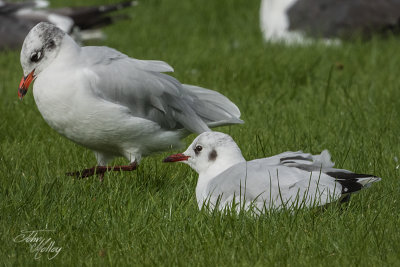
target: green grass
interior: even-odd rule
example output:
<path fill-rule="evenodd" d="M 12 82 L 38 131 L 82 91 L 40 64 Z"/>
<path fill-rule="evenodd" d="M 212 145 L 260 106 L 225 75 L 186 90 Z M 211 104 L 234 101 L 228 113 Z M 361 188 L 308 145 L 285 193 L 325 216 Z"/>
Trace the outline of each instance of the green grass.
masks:
<path fill-rule="evenodd" d="M 230 98 L 241 110 L 245 125 L 217 128 L 233 136 L 247 159 L 263 157 L 289 150 L 299 150 L 316 153 L 328 148 L 337 167 L 380 176 L 382 181 L 354 196 L 348 205 L 329 207 L 325 210 L 300 210 L 294 213 L 278 212 L 256 218 L 242 214 L 224 215 L 197 210 L 195 197 L 196 173 L 182 164 L 162 164 L 162 160 L 168 153 L 145 158 L 135 173 L 108 173 L 102 185 L 95 179 L 75 180 L 65 176 L 66 172 L 95 165 L 95 159 L 91 152 L 61 137 L 45 123 L 35 105 L 31 89 L 22 103 L 17 97 L 17 89 L 22 73 L 19 61 L 19 51 L 0 53 L 0 262 L 7 266 L 57 265 L 74 266 L 172 265 L 219 266 L 245 265 L 340 266 L 377 266 L 400 265 L 399 170 L 400 146 L 400 79 L 399 75 L 400 49 L 398 38 L 374 39 L 368 42 L 345 43 L 339 47 L 325 47 L 318 45 L 306 47 L 287 47 L 277 44 L 263 44 L 258 25 L 258 1 L 236 0 L 203 1 L 153 0 L 143 1 L 131 11 L 133 19 L 106 28 L 108 40 L 94 44 L 109 45 L 135 58 L 164 60 L 175 68 L 174 76 L 184 83 L 194 84 L 217 90 Z M 47 229 L 56 230 L 43 236 L 53 239 L 63 250 L 50 262 L 45 254 L 37 261 L 26 243 L 16 243 L 12 240 L 23 230 Z M 194 139 L 192 135 L 185 140 L 187 145 Z M 115 163 L 126 162 L 119 158 Z"/>

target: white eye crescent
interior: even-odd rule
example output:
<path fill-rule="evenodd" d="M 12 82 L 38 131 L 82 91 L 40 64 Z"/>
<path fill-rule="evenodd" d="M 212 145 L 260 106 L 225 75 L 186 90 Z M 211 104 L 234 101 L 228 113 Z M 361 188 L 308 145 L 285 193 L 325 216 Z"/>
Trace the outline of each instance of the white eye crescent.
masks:
<path fill-rule="evenodd" d="M 30 60 L 33 62 L 37 62 L 41 59 L 42 55 L 42 52 L 40 51 L 36 51 L 38 52 L 33 52 L 30 57 Z"/>

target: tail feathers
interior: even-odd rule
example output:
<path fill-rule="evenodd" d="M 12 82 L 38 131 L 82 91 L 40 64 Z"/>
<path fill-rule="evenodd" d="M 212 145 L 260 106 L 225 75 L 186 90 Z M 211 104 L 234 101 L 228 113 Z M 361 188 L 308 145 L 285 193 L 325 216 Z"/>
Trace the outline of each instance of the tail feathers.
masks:
<path fill-rule="evenodd" d="M 342 185 L 342 194 L 353 193 L 358 191 L 364 188 L 369 188 L 372 184 L 381 180 L 381 178 L 373 175 L 365 174 L 360 174 L 354 173 L 344 170 L 334 170 L 336 171 L 328 172 L 324 172 L 328 175 L 336 179 L 336 181 Z"/>
<path fill-rule="evenodd" d="M 184 84 L 183 87 L 188 95 L 191 106 L 198 116 L 200 116 L 209 127 L 213 127 L 230 124 L 240 124 L 244 122 L 240 118 L 241 113 L 238 107 L 225 96 L 215 91 L 195 86 L 189 85 Z"/>
<path fill-rule="evenodd" d="M 323 150 L 320 155 L 313 155 L 312 157 L 315 165 L 318 165 L 322 167 L 323 168 L 331 168 L 334 166 L 334 162 L 331 161 L 331 156 L 328 150 Z"/>

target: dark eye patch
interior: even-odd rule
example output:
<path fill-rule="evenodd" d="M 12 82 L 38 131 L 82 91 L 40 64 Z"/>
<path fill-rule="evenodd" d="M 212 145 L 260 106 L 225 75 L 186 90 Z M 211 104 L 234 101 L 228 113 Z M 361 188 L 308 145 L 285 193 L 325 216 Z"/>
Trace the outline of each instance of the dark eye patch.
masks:
<path fill-rule="evenodd" d="M 209 154 L 208 159 L 209 157 L 209 161 L 215 161 L 217 157 L 217 153 L 215 149 L 213 149 Z"/>

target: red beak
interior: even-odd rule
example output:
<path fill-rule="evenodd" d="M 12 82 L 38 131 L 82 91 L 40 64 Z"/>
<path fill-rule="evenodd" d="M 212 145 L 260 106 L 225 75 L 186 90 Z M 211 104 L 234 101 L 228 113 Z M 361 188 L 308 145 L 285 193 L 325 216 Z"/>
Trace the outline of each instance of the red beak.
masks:
<path fill-rule="evenodd" d="M 177 154 L 171 155 L 164 159 L 163 162 L 171 162 L 184 161 L 189 160 L 187 159 L 191 157 L 189 156 L 187 156 L 181 153 Z"/>
<path fill-rule="evenodd" d="M 20 84 L 18 88 L 18 97 L 19 97 L 21 101 L 22 99 L 26 94 L 31 83 L 34 79 L 35 78 L 34 73 L 35 70 L 34 70 L 26 76 L 24 77 L 22 77 Z"/>

